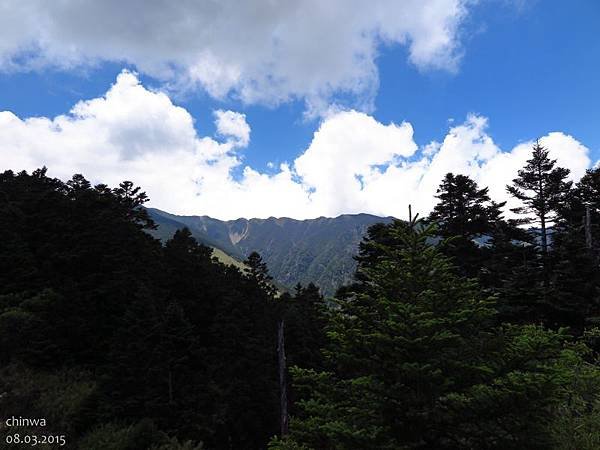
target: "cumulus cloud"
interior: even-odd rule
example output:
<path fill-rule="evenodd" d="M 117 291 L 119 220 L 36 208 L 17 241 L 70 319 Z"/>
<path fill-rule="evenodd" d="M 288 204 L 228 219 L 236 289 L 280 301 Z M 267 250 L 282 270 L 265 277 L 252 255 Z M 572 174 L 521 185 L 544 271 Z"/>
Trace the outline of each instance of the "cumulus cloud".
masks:
<path fill-rule="evenodd" d="M 488 122 L 485 117 L 472 115 L 463 123 L 452 127 L 440 142 L 432 142 L 420 148 L 414 141 L 412 124 L 383 124 L 367 114 L 355 111 L 339 111 L 322 120 L 309 145 L 293 162 L 270 168 L 267 174 L 243 164 L 242 155 L 250 138 L 250 129 L 244 115 L 230 111 L 214 112 L 217 137 L 199 136 L 191 116 L 186 110 L 173 104 L 166 94 L 145 89 L 133 73 L 123 72 L 104 96 L 79 103 L 67 114 L 51 118 L 20 118 L 7 111 L 0 112 L 0 169 L 31 170 L 46 164 L 51 175 L 66 179 L 74 173 L 82 173 L 92 181 L 115 185 L 126 178 L 145 188 L 151 199 L 151 205 L 178 214 L 205 214 L 220 218 L 284 216 L 302 218 L 362 212 L 406 217 L 408 204 L 421 213 L 428 213 L 435 203 L 434 195 L 442 177 L 449 171 L 469 175 L 483 186 L 489 186 L 491 196 L 498 201 L 507 199 L 505 188 L 530 156 L 532 142 L 523 142 L 508 150 L 500 149 L 487 132 Z M 540 139 L 559 164 L 571 170 L 571 179 L 578 180 L 590 165 L 589 150 L 573 137 L 560 132 L 552 132 Z M 233 172 L 241 172 L 241 176 L 233 177 Z"/>
<path fill-rule="evenodd" d="M 245 102 L 275 104 L 293 98 L 306 100 L 310 111 L 317 112 L 327 109 L 336 94 L 350 94 L 356 106 L 368 109 L 379 84 L 375 60 L 382 46 L 402 45 L 407 47 L 409 61 L 420 69 L 455 70 L 461 55 L 460 30 L 473 0 L 314 0 L 284 1 L 258 0 L 241 2 L 233 0 L 207 1 L 184 0 L 175 2 L 170 1 L 64 0 L 57 2 L 42 0 L 0 0 L 0 70 L 25 70 L 52 67 L 65 69 L 107 61 L 126 62 L 135 65 L 137 70 L 162 80 L 175 89 L 201 88 L 214 97 L 234 96 Z"/>
<path fill-rule="evenodd" d="M 221 136 L 228 138 L 234 141 L 237 146 L 241 147 L 245 147 L 249 144 L 250 138 L 250 127 L 246 121 L 246 115 L 237 112 L 218 110 L 213 112 L 215 117 L 216 117 L 215 124 L 217 128 L 217 133 Z"/>
<path fill-rule="evenodd" d="M 369 210 L 373 207 L 368 188 L 370 184 L 380 173 L 379 166 L 388 166 L 413 155 L 418 148 L 413 139 L 413 129 L 409 123 L 383 125 L 368 115 L 354 111 L 345 111 L 330 116 L 323 122 L 306 151 L 296 159 L 294 164 L 295 170 L 305 186 L 312 191 L 311 202 L 314 209 L 324 215 L 346 211 L 356 212 Z"/>
<path fill-rule="evenodd" d="M 505 188 L 517 175 L 518 170 L 522 168 L 531 156 L 533 140 L 521 143 L 509 150 L 504 151 L 497 146 L 487 132 L 488 122 L 487 118 L 473 115 L 468 117 L 465 123 L 452 128 L 444 139 L 438 150 L 427 160 L 426 170 L 418 186 L 419 195 L 416 204 L 423 205 L 424 210 L 429 211 L 435 203 L 433 196 L 441 178 L 446 172 L 462 173 L 470 176 L 482 186 L 489 187 L 490 196 L 497 201 L 507 201 L 507 209 L 517 206 L 516 201 L 507 195 Z M 558 165 L 570 169 L 570 179 L 576 181 L 580 179 L 590 165 L 589 150 L 574 138 L 561 132 L 552 132 L 540 138 L 541 144 L 549 149 L 550 157 L 557 160 Z"/>

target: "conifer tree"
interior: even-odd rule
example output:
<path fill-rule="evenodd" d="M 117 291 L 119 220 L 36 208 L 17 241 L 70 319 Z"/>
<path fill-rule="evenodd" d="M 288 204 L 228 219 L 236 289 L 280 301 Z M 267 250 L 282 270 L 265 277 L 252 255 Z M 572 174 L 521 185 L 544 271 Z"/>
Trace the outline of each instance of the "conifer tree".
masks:
<path fill-rule="evenodd" d="M 571 230 L 583 238 L 586 238 L 586 219 L 588 223 L 591 241 L 589 248 L 594 258 L 600 257 L 600 168 L 588 169 L 585 174 L 579 181 L 560 209 L 560 220 L 558 230 L 561 231 Z M 585 246 L 588 247 L 588 241 Z"/>
<path fill-rule="evenodd" d="M 429 217 L 433 221 L 437 222 L 440 235 L 447 237 L 460 236 L 470 240 L 492 232 L 495 224 L 502 216 L 501 209 L 506 203 L 494 203 L 489 196 L 489 188 L 479 188 L 476 182 L 466 175 L 448 173 L 438 188 L 436 198 L 439 200 Z"/>
<path fill-rule="evenodd" d="M 568 169 L 556 166 L 556 160 L 549 159 L 549 151 L 537 141 L 533 147 L 532 156 L 527 162 L 524 168 L 518 171 L 518 177 L 514 179 L 512 185 L 507 186 L 507 192 L 522 202 L 522 206 L 512 209 L 512 211 L 521 216 L 520 224 L 534 224 L 540 227 L 539 234 L 545 286 L 548 287 L 549 278 L 548 255 L 548 227 L 557 220 L 559 211 L 571 188 L 572 184 L 567 178 L 570 172 Z"/>
<path fill-rule="evenodd" d="M 497 298 L 496 304 L 498 323 L 526 324 L 540 323 L 540 316 L 541 300 L 543 296 L 537 252 L 535 248 L 535 238 L 525 230 L 519 228 L 513 220 L 502 220 L 496 223 L 487 246 L 483 252 L 482 267 L 479 278 L 482 287 Z"/>
<path fill-rule="evenodd" d="M 293 369 L 294 384 L 303 399 L 297 403 L 301 411 L 291 420 L 291 438 L 275 444 L 273 448 L 302 448 L 353 449 L 357 448 L 410 449 L 548 448 L 543 429 L 548 419 L 548 406 L 560 395 L 549 362 L 559 360 L 562 337 L 535 327 L 524 328 L 514 327 L 496 330 L 492 327 L 494 312 L 492 300 L 482 295 L 474 282 L 454 275 L 451 262 L 430 242 L 436 228 L 418 222 L 404 223 L 399 221 L 389 225 L 388 233 L 399 244 L 391 246 L 381 246 L 379 259 L 359 268 L 363 288 L 346 290 L 328 332 L 330 340 L 325 353 L 329 371 Z"/>
<path fill-rule="evenodd" d="M 194 238 L 187 227 L 176 231 L 171 239 L 167 241 L 164 247 L 164 263 L 166 267 L 164 273 L 164 282 L 171 299 L 184 306 L 187 314 L 192 316 L 197 324 L 208 324 L 217 290 L 213 284 L 219 277 L 218 269 L 212 265 L 212 248 L 199 244 Z M 207 329 L 203 325 L 202 329 Z"/>
<path fill-rule="evenodd" d="M 429 220 L 437 223 L 440 236 L 444 238 L 452 238 L 445 250 L 446 254 L 454 258 L 455 263 L 460 269 L 463 275 L 471 277 L 479 277 L 485 255 L 483 244 L 491 238 L 502 218 L 502 213 L 501 209 L 505 203 L 497 203 L 491 200 L 488 194 L 489 188 L 479 188 L 476 182 L 467 176 L 448 173 L 443 180 L 438 189 L 437 194 L 438 202 L 429 216 Z"/>
<path fill-rule="evenodd" d="M 600 172 L 597 168 L 588 170 L 560 207 L 558 219 L 554 228 L 551 258 L 553 270 L 551 278 L 553 305 L 549 319 L 553 326 L 568 326 L 575 335 L 581 335 L 586 327 L 600 326 L 600 268 L 598 259 L 600 214 L 598 210 L 600 203 Z"/>
<path fill-rule="evenodd" d="M 275 296 L 277 289 L 272 285 L 273 278 L 269 275 L 267 264 L 262 259 L 259 253 L 255 251 L 253 251 L 244 262 L 247 267 L 247 273 L 248 277 L 256 282 L 260 288 L 264 290 L 269 296 Z"/>
<path fill-rule="evenodd" d="M 286 353 L 289 366 L 300 364 L 308 368 L 322 368 L 323 362 L 321 350 L 325 343 L 325 337 L 327 322 L 328 308 L 318 287 L 311 282 L 305 287 L 298 284 L 295 289 L 294 295 L 285 294 L 280 298 L 284 308 L 283 316 L 286 324 Z"/>

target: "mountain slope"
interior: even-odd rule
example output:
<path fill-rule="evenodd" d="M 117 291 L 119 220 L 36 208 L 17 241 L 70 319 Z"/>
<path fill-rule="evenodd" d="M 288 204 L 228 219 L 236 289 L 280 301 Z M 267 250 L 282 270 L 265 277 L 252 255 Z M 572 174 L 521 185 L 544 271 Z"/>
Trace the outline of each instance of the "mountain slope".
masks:
<path fill-rule="evenodd" d="M 356 267 L 355 262 L 352 258 L 357 252 L 359 244 L 368 227 L 375 223 L 392 221 L 390 217 L 385 218 L 366 214 L 342 215 L 335 218 L 320 217 L 316 219 L 300 220 L 285 218 L 251 219 L 242 219 L 223 221 L 206 216 L 176 216 L 150 207 L 149 212 L 160 228 L 154 234 L 162 239 L 169 237 L 178 228 L 185 226 L 189 228 L 198 241 L 221 250 L 235 259 L 242 260 L 253 251 L 259 252 L 267 264 L 274 279 L 283 286 L 292 287 L 297 283 L 306 284 L 313 282 L 319 286 L 326 295 L 332 295 L 339 286 L 349 281 Z"/>

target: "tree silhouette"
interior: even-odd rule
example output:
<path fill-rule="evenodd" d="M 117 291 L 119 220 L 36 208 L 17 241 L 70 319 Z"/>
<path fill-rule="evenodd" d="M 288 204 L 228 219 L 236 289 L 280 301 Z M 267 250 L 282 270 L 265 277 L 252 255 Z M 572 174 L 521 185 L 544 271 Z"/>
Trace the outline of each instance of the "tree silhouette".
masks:
<path fill-rule="evenodd" d="M 507 192 L 522 202 L 522 206 L 512 209 L 513 212 L 522 216 L 520 224 L 537 224 L 540 228 L 539 232 L 545 285 L 548 286 L 549 269 L 548 264 L 548 227 L 557 220 L 559 211 L 573 183 L 566 180 L 570 172 L 567 168 L 556 167 L 556 160 L 549 159 L 549 151 L 537 142 L 533 145 L 532 156 L 527 162 L 524 168 L 518 171 L 518 177 L 513 180 L 513 184 L 507 186 Z"/>

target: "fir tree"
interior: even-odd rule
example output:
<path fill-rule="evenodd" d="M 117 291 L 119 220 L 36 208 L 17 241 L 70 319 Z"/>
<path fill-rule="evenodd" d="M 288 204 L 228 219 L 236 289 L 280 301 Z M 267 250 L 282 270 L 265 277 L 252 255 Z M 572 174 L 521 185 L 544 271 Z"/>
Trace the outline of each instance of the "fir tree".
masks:
<path fill-rule="evenodd" d="M 254 280 L 261 289 L 270 296 L 276 296 L 277 290 L 272 284 L 273 278 L 269 275 L 267 264 L 262 259 L 259 253 L 253 250 L 244 262 L 247 267 L 247 275 L 250 279 Z"/>
<path fill-rule="evenodd" d="M 302 364 L 303 367 L 312 368 L 322 368 L 323 362 L 321 350 L 325 344 L 325 334 L 328 321 L 328 308 L 323 297 L 320 292 L 318 287 L 310 282 L 305 288 L 299 284 L 295 288 L 293 297 L 289 295 L 281 298 L 285 308 L 284 317 L 286 324 L 286 355 L 290 366 Z"/>
<path fill-rule="evenodd" d="M 553 268 L 551 278 L 553 305 L 548 322 L 555 327 L 568 326 L 574 334 L 581 335 L 585 328 L 600 325 L 600 269 L 598 257 L 600 215 L 597 208 L 600 203 L 600 174 L 598 169 L 589 169 L 560 207 L 553 237 L 553 250 L 550 256 Z"/>
<path fill-rule="evenodd" d="M 549 269 L 548 264 L 548 227 L 554 223 L 558 217 L 558 213 L 573 183 L 566 180 L 570 172 L 567 168 L 556 167 L 556 161 L 549 158 L 549 151 L 537 142 L 533 145 L 532 156 L 523 169 L 519 170 L 518 177 L 513 180 L 513 184 L 507 186 L 507 192 L 522 202 L 522 206 L 512 209 L 516 214 L 522 215 L 521 224 L 535 224 L 540 227 L 539 234 L 545 284 L 548 288 Z"/>
<path fill-rule="evenodd" d="M 539 323 L 541 318 L 540 311 L 543 294 L 541 274 L 539 267 L 539 260 L 535 245 L 535 238 L 525 230 L 519 228 L 513 220 L 497 222 L 486 247 L 483 251 L 482 267 L 479 278 L 482 288 L 497 298 L 496 304 L 498 323 L 528 324 Z"/>
<path fill-rule="evenodd" d="M 381 247 L 378 260 L 360 268 L 362 289 L 346 291 L 328 333 L 330 340 L 326 353 L 329 372 L 294 369 L 294 384 L 304 397 L 298 404 L 300 411 L 291 421 L 292 435 L 277 448 L 299 448 L 300 443 L 310 448 L 351 449 L 360 448 L 405 449 L 548 448 L 543 429 L 549 419 L 548 406 L 558 397 L 559 385 L 552 381 L 556 375 L 545 361 L 559 362 L 562 337 L 535 327 L 524 328 L 514 327 L 496 330 L 492 327 L 494 312 L 491 299 L 483 297 L 474 282 L 453 275 L 452 264 L 430 243 L 436 229 L 414 221 L 410 223 L 395 222 L 388 231 L 398 245 Z"/>
<path fill-rule="evenodd" d="M 580 180 L 570 194 L 561 205 L 559 212 L 559 221 L 557 229 L 560 232 L 571 231 L 581 238 L 588 250 L 595 259 L 600 255 L 600 168 L 587 169 L 586 174 Z"/>
<path fill-rule="evenodd" d="M 428 219 L 438 224 L 438 232 L 442 238 L 452 238 L 444 250 L 446 254 L 454 258 L 455 263 L 460 269 L 463 275 L 471 277 L 479 277 L 485 255 L 484 243 L 493 235 L 502 219 L 501 209 L 505 203 L 496 203 L 491 200 L 488 194 L 489 188 L 479 188 L 476 182 L 467 176 L 448 173 L 443 180 L 438 189 L 436 197 L 439 199 Z"/>
<path fill-rule="evenodd" d="M 460 235 L 466 239 L 472 240 L 492 232 L 496 222 L 502 218 L 501 208 L 505 205 L 505 201 L 499 204 L 492 201 L 488 195 L 489 191 L 487 187 L 479 188 L 476 182 L 467 176 L 448 173 L 438 188 L 436 198 L 439 200 L 429 217 L 431 221 L 437 222 L 440 235 L 446 238 Z"/>

